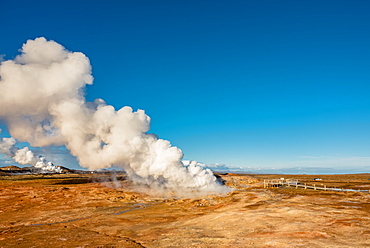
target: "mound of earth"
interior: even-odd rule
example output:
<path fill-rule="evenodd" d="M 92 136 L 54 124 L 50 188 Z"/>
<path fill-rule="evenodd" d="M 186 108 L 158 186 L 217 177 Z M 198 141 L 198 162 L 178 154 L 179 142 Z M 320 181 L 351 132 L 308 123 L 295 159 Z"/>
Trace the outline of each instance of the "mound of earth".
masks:
<path fill-rule="evenodd" d="M 22 170 L 24 169 L 13 165 L 10 166 L 0 167 L 0 170 L 7 170 L 5 171 L 12 170 Z"/>

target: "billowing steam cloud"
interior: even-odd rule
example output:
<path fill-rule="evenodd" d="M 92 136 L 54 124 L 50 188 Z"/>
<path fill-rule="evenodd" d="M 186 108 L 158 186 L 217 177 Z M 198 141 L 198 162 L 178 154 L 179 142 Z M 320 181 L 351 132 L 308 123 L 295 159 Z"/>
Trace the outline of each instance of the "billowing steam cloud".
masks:
<path fill-rule="evenodd" d="M 54 166 L 54 164 L 50 162 L 47 161 L 45 157 L 41 156 L 40 155 L 37 159 L 35 156 L 33 152 L 27 147 L 20 149 L 15 146 L 16 142 L 17 141 L 13 138 L 2 138 L 4 139 L 0 139 L 0 153 L 6 154 L 7 156 L 11 158 L 15 161 L 20 164 L 28 164 L 32 165 L 37 168 L 41 169 L 44 172 L 50 172 L 61 173 L 62 169 L 58 166 Z"/>
<path fill-rule="evenodd" d="M 178 194 L 193 192 L 225 192 L 229 189 L 219 184 L 211 171 L 200 167 L 195 164 L 183 165 L 181 161 L 183 155 L 180 149 L 171 146 L 169 141 L 159 139 L 154 135 L 148 133 L 150 125 L 150 117 L 142 110 L 134 111 L 129 107 L 124 107 L 118 110 L 101 99 L 97 99 L 93 102 L 86 102 L 83 93 L 84 86 L 93 82 L 89 60 L 85 55 L 79 52 L 69 52 L 61 45 L 53 41 L 48 41 L 44 38 L 38 38 L 34 40 L 28 40 L 23 46 L 19 55 L 13 60 L 3 61 L 0 66 L 0 117 L 6 124 L 11 135 L 17 140 L 29 143 L 33 146 L 65 145 L 73 155 L 77 157 L 80 165 L 89 169 L 93 170 L 117 166 L 123 167 L 133 181 L 148 185 L 152 188 L 168 190 Z"/>

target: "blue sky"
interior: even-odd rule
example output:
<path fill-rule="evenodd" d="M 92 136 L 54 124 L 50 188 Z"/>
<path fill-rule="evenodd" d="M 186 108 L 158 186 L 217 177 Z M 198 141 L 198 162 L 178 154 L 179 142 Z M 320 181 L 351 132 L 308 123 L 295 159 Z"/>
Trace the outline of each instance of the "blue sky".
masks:
<path fill-rule="evenodd" d="M 136 109 L 144 109 L 152 119 L 151 131 L 182 149 L 186 159 L 196 160 L 205 163 L 222 163 L 228 166 L 257 167 L 326 167 L 339 168 L 370 167 L 370 1 L 311 1 L 220 1 L 216 0 L 110 1 L 85 0 L 37 1 L 5 1 L 1 4 L 0 51 L 5 60 L 14 58 L 23 43 L 27 40 L 42 36 L 56 41 L 71 51 L 81 51 L 89 57 L 93 68 L 94 84 L 86 88 L 86 96 L 89 101 L 99 97 L 117 108 L 128 105 Z"/>

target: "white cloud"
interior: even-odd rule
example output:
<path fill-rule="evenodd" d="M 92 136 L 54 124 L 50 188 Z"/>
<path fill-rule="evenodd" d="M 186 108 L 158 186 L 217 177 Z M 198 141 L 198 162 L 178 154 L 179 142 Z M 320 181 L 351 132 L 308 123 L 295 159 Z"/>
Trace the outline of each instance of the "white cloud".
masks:
<path fill-rule="evenodd" d="M 358 173 L 370 172 L 370 157 L 346 157 L 324 156 L 296 156 L 297 160 L 294 160 L 287 163 L 277 162 L 270 165 L 261 167 L 252 165 L 243 167 L 230 166 L 223 164 L 210 164 L 197 162 L 198 165 L 216 172 L 232 172 L 237 173 L 276 174 L 335 174 Z M 182 161 L 186 165 L 192 161 Z"/>

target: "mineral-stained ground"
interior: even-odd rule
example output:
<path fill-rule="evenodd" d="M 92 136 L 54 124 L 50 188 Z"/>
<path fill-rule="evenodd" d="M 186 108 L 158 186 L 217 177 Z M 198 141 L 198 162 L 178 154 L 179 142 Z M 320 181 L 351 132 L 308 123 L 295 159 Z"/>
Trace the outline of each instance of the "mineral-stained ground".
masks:
<path fill-rule="evenodd" d="M 370 193 L 324 191 L 294 188 L 263 188 L 263 179 L 285 177 L 280 175 L 220 175 L 226 184 L 236 189 L 225 195 L 213 195 L 181 199 L 155 196 L 139 193 L 123 175 L 118 175 L 118 181 L 111 182 L 108 175 L 82 174 L 36 175 L 10 175 L 2 174 L 0 178 L 0 247 L 146 247 L 338 247 L 370 247 Z M 300 175 L 288 176 L 312 184 L 370 190 L 370 174 L 350 175 L 320 176 L 320 182 L 311 181 L 317 176 Z"/>

